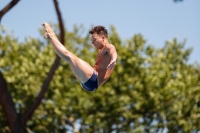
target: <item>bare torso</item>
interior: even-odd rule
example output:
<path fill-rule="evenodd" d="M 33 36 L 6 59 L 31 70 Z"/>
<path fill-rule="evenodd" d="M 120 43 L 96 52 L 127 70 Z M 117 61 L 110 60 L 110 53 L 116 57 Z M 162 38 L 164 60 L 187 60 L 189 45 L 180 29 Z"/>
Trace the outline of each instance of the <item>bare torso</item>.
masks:
<path fill-rule="evenodd" d="M 103 84 L 110 76 L 113 70 L 114 69 L 109 70 L 111 69 L 107 69 L 107 67 L 109 64 L 111 60 L 111 56 L 110 53 L 111 49 L 115 49 L 115 48 L 112 44 L 108 44 L 101 50 L 99 50 L 96 60 L 96 64 L 95 62 L 94 68 L 98 73 L 98 84 L 99 86 Z"/>

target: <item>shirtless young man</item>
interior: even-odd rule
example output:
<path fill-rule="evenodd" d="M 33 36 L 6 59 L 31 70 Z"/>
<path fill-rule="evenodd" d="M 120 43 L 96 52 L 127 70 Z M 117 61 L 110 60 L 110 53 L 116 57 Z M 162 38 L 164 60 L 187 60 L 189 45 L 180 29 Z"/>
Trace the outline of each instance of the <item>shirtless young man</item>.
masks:
<path fill-rule="evenodd" d="M 107 30 L 102 26 L 97 26 L 95 27 L 89 32 L 92 36 L 92 43 L 97 50 L 98 48 L 98 56 L 97 56 L 95 65 L 92 67 L 86 62 L 76 56 L 66 49 L 60 42 L 57 38 L 54 32 L 48 23 L 43 23 L 42 25 L 44 26 L 45 30 L 45 38 L 48 38 L 51 42 L 56 53 L 62 58 L 67 61 L 70 66 L 71 69 L 75 76 L 79 81 L 81 85 L 85 90 L 89 91 L 93 91 L 97 89 L 100 86 L 107 81 L 113 71 L 115 64 L 116 64 L 117 54 L 115 47 L 115 46 L 109 43 L 107 38 L 108 36 Z"/>

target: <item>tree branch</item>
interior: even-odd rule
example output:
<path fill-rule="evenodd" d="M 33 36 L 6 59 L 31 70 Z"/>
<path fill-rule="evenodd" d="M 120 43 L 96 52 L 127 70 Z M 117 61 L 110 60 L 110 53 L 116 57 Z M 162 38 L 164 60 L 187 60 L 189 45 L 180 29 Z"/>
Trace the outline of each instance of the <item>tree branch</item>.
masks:
<path fill-rule="evenodd" d="M 22 133 L 24 132 L 21 124 L 19 121 L 20 121 L 19 115 L 17 114 L 14 103 L 10 94 L 7 88 L 7 84 L 6 81 L 3 76 L 1 72 L 0 73 L 0 102 L 2 106 L 4 112 L 8 121 L 9 126 L 11 130 L 11 132 L 16 133 Z"/>
<path fill-rule="evenodd" d="M 30 108 L 25 112 L 21 120 L 22 120 L 22 124 L 25 125 L 27 121 L 32 115 L 33 114 L 35 109 L 38 107 L 41 102 L 42 98 L 44 98 L 44 95 L 47 90 L 51 80 L 52 80 L 53 76 L 55 73 L 55 72 L 59 65 L 60 59 L 59 55 L 58 57 L 57 55 L 56 58 L 45 81 L 43 84 L 42 88 L 39 94 L 36 98 L 34 102 Z M 60 41 L 63 45 L 64 43 L 64 27 L 60 11 L 59 10 L 58 4 L 57 0 L 54 0 L 54 4 L 58 18 L 59 22 L 60 30 L 61 31 L 60 34 Z"/>
<path fill-rule="evenodd" d="M 184 0 L 174 0 L 174 2 L 182 2 Z"/>
<path fill-rule="evenodd" d="M 57 15 L 59 23 L 60 31 L 60 41 L 64 46 L 64 39 L 65 35 L 64 30 L 65 29 L 64 26 L 61 14 L 59 8 L 57 0 L 53 0 Z"/>
<path fill-rule="evenodd" d="M 1 20 L 4 14 L 6 13 L 14 6 L 20 1 L 18 0 L 12 0 L 11 2 L 0 11 L 0 23 L 1 21 Z"/>

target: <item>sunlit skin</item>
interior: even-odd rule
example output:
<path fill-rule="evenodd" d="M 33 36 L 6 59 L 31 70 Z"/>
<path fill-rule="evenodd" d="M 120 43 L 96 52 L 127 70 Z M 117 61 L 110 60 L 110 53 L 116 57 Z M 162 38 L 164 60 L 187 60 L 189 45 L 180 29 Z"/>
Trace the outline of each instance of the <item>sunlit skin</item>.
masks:
<path fill-rule="evenodd" d="M 94 46 L 98 51 L 98 53 L 94 67 L 92 67 L 86 62 L 76 56 L 66 49 L 60 42 L 57 38 L 55 34 L 49 24 L 45 23 L 41 24 L 44 26 L 46 32 L 45 33 L 45 37 L 49 39 L 52 43 L 54 49 L 57 54 L 62 58 L 68 62 L 70 66 L 72 71 L 76 77 L 79 81 L 79 82 L 84 83 L 92 76 L 94 69 L 98 76 L 98 86 L 100 86 L 110 77 L 115 65 L 116 65 L 117 53 L 114 45 L 110 44 L 105 36 L 103 35 L 95 34 L 97 33 L 92 34 L 92 43 Z"/>
<path fill-rule="evenodd" d="M 96 64 L 95 62 L 94 68 L 98 73 L 98 81 L 99 85 L 103 84 L 110 76 L 116 63 L 117 55 L 116 50 L 114 46 L 115 45 L 110 44 L 107 39 L 104 35 L 97 35 L 96 33 L 92 35 L 92 44 L 96 47 L 94 48 L 98 49 L 98 54 L 96 60 Z"/>

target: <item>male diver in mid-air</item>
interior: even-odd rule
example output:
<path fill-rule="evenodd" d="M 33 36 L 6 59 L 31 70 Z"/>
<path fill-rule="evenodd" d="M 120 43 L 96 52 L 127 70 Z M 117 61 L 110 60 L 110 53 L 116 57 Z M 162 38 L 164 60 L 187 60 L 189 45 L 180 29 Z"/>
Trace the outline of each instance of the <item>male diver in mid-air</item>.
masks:
<path fill-rule="evenodd" d="M 93 27 L 91 31 L 88 32 L 92 35 L 92 43 L 97 50 L 98 48 L 98 56 L 97 56 L 95 65 L 92 67 L 86 62 L 76 56 L 66 49 L 60 42 L 56 36 L 54 32 L 48 23 L 43 23 L 42 25 L 44 26 L 45 30 L 45 38 L 48 38 L 51 42 L 56 53 L 62 58 L 67 61 L 70 66 L 71 69 L 75 76 L 79 81 L 81 85 L 85 90 L 89 91 L 93 91 L 97 89 L 100 86 L 107 81 L 113 71 L 115 64 L 116 66 L 117 53 L 114 45 L 110 44 L 108 41 L 108 37 L 107 28 L 106 30 L 104 26 L 97 26 Z"/>

